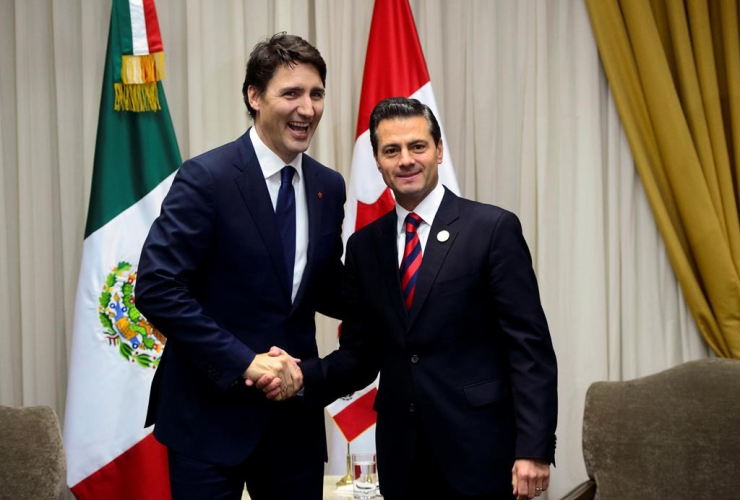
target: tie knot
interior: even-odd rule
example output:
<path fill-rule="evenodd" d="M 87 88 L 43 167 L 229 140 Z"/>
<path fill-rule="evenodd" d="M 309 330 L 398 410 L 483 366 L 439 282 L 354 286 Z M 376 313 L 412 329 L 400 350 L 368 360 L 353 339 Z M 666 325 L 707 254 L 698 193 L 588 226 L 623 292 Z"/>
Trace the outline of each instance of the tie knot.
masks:
<path fill-rule="evenodd" d="M 295 168 L 289 165 L 284 167 L 281 171 L 281 184 L 288 184 L 292 183 L 292 179 L 295 172 Z"/>
<path fill-rule="evenodd" d="M 416 232 L 422 220 L 416 213 L 410 213 L 406 216 L 405 220 L 406 232 Z"/>

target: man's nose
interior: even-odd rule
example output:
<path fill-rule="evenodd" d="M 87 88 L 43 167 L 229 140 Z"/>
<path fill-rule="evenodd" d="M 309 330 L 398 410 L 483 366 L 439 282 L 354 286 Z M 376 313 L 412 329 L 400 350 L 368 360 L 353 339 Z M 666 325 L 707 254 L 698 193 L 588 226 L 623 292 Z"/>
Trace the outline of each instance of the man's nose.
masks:
<path fill-rule="evenodd" d="M 401 148 L 399 161 L 400 161 L 401 166 L 410 166 L 414 164 L 414 160 L 408 149 L 408 148 L 403 147 L 405 148 Z"/>
<path fill-rule="evenodd" d="M 312 118 L 315 113 L 313 102 L 310 95 L 306 95 L 302 96 L 299 100 L 297 111 L 303 117 L 308 118 Z"/>

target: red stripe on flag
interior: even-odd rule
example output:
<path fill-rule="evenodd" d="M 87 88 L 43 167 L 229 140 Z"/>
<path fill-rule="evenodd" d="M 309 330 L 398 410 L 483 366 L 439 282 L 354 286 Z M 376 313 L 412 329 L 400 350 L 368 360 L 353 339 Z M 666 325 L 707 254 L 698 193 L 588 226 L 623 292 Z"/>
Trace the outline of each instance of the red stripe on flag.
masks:
<path fill-rule="evenodd" d="M 377 391 L 375 387 L 353 402 L 341 411 L 332 417 L 347 441 L 351 442 L 369 428 L 376 423 L 376 414 L 373 407 Z"/>
<path fill-rule="evenodd" d="M 171 496 L 166 448 L 156 441 L 154 435 L 150 434 L 131 448 L 79 483 L 71 488 L 77 500 L 128 500 L 132 499 L 143 500 L 170 500 Z"/>
<path fill-rule="evenodd" d="M 387 213 L 394 208 L 395 202 L 390 191 L 387 187 L 378 199 L 373 204 L 367 204 L 357 201 L 357 206 L 355 226 L 355 231 L 374 221 Z"/>
<path fill-rule="evenodd" d="M 154 0 L 143 0 L 144 12 L 146 25 L 148 45 L 150 54 L 163 51 L 163 47 Z"/>
<path fill-rule="evenodd" d="M 428 72 L 408 0 L 376 0 L 374 8 L 365 63 L 357 130 L 357 138 L 369 128 L 369 118 L 373 108 L 380 100 L 390 97 L 402 96 L 406 97 L 410 96 L 430 80 Z"/>

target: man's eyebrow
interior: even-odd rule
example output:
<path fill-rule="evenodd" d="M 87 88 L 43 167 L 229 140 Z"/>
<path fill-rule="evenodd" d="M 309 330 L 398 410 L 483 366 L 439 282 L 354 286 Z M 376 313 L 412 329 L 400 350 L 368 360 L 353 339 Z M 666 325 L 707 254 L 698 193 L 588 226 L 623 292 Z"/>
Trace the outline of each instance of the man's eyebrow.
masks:
<path fill-rule="evenodd" d="M 302 93 L 306 91 L 305 87 L 298 85 L 284 87 L 279 89 L 279 94 L 284 94 L 292 92 L 295 93 Z M 325 89 L 321 87 L 312 87 L 309 92 L 314 93 L 318 92 L 323 96 L 325 96 Z"/>
<path fill-rule="evenodd" d="M 399 142 L 395 143 L 390 143 L 383 145 L 384 147 L 389 145 L 393 145 L 394 146 L 399 147 L 403 144 L 404 144 L 408 147 L 412 147 L 419 144 L 426 144 L 429 142 L 425 139 L 421 138 L 416 138 L 418 139 L 413 139 L 404 143 Z"/>
<path fill-rule="evenodd" d="M 291 86 L 287 87 L 284 87 L 280 89 L 281 94 L 282 93 L 289 92 L 298 92 L 303 90 L 304 89 L 300 86 Z"/>

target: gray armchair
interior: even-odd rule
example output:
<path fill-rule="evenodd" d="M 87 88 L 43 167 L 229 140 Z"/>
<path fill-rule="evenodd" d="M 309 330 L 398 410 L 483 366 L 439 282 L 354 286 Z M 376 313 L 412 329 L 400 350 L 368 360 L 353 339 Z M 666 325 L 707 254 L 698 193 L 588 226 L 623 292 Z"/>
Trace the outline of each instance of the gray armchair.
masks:
<path fill-rule="evenodd" d="M 0 439 L 0 500 L 55 500 L 67 497 L 69 493 L 66 484 L 66 464 L 58 418 L 50 407 L 14 408 L 0 406 L 0 428 L 2 432 Z"/>
<path fill-rule="evenodd" d="M 597 382 L 591 385 L 586 396 L 583 429 L 583 452 L 589 479 L 567 495 L 563 500 L 620 500 L 669 498 L 673 500 L 695 500 L 721 498 L 740 498 L 740 486 L 737 479 L 740 475 L 740 360 L 707 359 L 683 364 L 654 375 L 623 382 Z"/>

